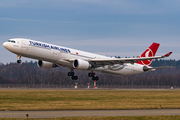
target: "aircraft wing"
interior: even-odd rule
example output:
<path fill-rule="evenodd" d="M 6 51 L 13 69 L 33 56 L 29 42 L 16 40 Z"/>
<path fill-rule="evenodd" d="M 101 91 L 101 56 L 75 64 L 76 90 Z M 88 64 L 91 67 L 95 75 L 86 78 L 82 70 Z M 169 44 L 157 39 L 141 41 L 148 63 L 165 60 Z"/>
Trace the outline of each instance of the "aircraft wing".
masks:
<path fill-rule="evenodd" d="M 117 59 L 119 58 L 116 58 L 112 59 L 114 58 L 108 59 L 91 59 L 87 60 L 95 67 L 98 67 L 108 65 L 120 64 L 129 63 L 133 64 L 138 62 L 139 61 L 154 59 L 156 59 L 168 57 L 173 53 L 171 52 L 168 53 L 162 56 L 147 57 L 133 58 L 121 58 Z"/>
<path fill-rule="evenodd" d="M 117 58 L 101 59 L 87 59 L 87 61 L 88 61 L 95 67 L 101 67 L 107 65 L 121 64 L 122 65 L 125 63 L 129 63 L 133 64 L 138 62 L 139 61 L 147 60 L 156 59 L 168 57 L 173 53 L 171 52 L 168 53 L 162 56 L 147 57 L 133 58 Z M 64 59 L 71 62 L 72 62 L 76 59 Z"/>

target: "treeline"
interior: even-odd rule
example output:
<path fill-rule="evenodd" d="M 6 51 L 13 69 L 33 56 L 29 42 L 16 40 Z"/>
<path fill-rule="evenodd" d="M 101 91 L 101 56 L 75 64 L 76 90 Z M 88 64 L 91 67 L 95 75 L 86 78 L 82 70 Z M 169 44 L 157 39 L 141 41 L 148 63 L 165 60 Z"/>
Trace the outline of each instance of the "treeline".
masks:
<path fill-rule="evenodd" d="M 76 81 L 70 80 L 72 79 L 66 75 L 69 71 L 69 69 L 63 67 L 59 67 L 50 69 L 46 69 L 38 68 L 36 62 L 30 62 L 28 63 L 26 62 L 21 64 L 14 63 L 6 64 L 7 65 L 1 64 L 0 67 L 0 84 L 46 84 L 67 85 L 71 85 L 75 83 L 73 82 L 76 82 L 80 85 L 85 85 L 88 83 L 93 84 L 93 83 L 92 79 L 88 77 L 88 72 L 86 72 L 75 70 L 75 74 L 80 78 Z M 175 86 L 180 86 L 180 59 L 179 61 L 171 60 L 157 60 L 153 61 L 152 66 L 156 67 L 163 66 L 174 66 L 177 68 L 165 69 L 161 69 L 157 70 L 154 72 L 149 72 L 141 74 L 136 75 L 124 76 L 117 76 L 104 74 L 100 73 L 96 73 L 99 78 L 98 85 L 147 85 L 145 86 L 151 85 L 155 85 L 160 86 L 164 85 Z"/>

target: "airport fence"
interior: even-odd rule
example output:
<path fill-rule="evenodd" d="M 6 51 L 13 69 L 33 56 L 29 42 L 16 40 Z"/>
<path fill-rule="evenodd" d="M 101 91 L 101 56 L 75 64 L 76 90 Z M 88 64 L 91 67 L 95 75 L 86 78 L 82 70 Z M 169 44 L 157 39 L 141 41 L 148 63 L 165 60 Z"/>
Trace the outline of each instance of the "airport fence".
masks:
<path fill-rule="evenodd" d="M 107 89 L 105 88 L 122 89 L 179 89 L 180 87 L 180 86 L 176 86 L 162 85 L 157 86 L 159 85 L 97 85 L 97 88 L 103 88 Z M 70 85 L 64 85 L 48 84 L 0 84 L 0 88 L 25 88 L 23 89 L 30 88 L 75 88 L 75 85 L 74 84 Z M 77 85 L 77 88 L 88 88 L 88 85 Z M 93 85 L 89 85 L 89 88 L 94 88 L 94 86 Z"/>

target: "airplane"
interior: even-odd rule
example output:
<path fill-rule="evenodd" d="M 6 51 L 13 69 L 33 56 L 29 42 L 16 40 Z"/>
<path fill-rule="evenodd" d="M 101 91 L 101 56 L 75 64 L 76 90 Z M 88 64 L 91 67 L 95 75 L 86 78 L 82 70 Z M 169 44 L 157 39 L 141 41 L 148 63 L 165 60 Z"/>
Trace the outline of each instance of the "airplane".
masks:
<path fill-rule="evenodd" d="M 168 57 L 173 53 L 171 52 L 170 52 L 162 56 L 155 56 L 160 44 L 158 43 L 152 43 L 152 45 L 145 50 L 139 57 L 135 58 L 121 58 L 109 57 L 88 52 L 78 50 L 65 47 L 51 44 L 24 38 L 14 38 L 12 39 L 7 40 L 9 41 L 3 43 L 3 46 L 8 50 L 13 53 L 17 55 L 18 58 L 17 63 L 21 63 L 21 56 L 38 60 L 37 65 L 41 68 L 46 68 L 48 69 L 57 67 L 61 66 L 69 68 L 70 70 L 71 71 L 66 74 L 72 78 L 72 80 L 77 80 L 79 76 L 75 76 L 74 69 L 80 70 L 83 71 L 90 71 L 88 74 L 89 77 L 92 77 L 92 80 L 96 81 L 100 80 L 98 76 L 96 76 L 95 72 L 99 72 L 108 74 L 117 75 L 129 75 L 138 74 L 151 71 L 155 71 L 157 69 L 167 68 L 171 68 L 170 66 L 160 67 L 151 67 L 152 60 L 155 59 L 163 58 Z"/>

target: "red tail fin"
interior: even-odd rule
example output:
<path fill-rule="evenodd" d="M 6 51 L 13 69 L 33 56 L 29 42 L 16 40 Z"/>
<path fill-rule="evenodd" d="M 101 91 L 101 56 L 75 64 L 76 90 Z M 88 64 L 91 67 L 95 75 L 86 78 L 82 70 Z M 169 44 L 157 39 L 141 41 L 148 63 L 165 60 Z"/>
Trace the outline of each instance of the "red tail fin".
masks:
<path fill-rule="evenodd" d="M 151 57 L 155 56 L 156 53 L 160 44 L 156 43 L 152 43 L 152 45 L 143 52 L 140 57 Z M 146 65 L 150 66 L 152 61 L 153 60 L 145 60 L 143 61 L 138 61 L 138 64 Z"/>

